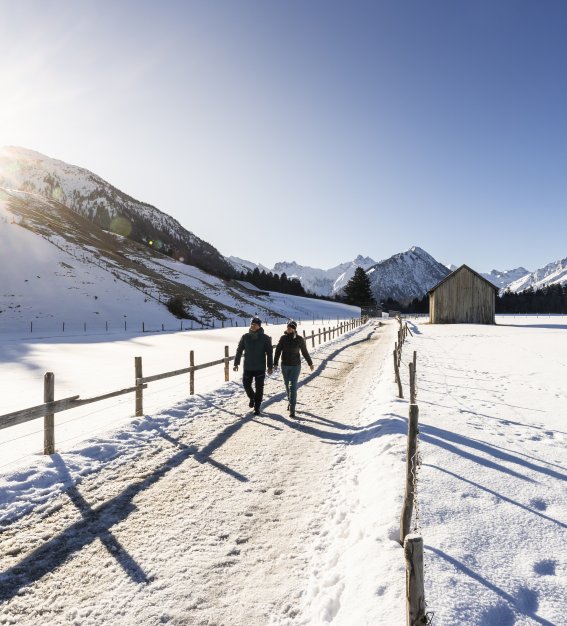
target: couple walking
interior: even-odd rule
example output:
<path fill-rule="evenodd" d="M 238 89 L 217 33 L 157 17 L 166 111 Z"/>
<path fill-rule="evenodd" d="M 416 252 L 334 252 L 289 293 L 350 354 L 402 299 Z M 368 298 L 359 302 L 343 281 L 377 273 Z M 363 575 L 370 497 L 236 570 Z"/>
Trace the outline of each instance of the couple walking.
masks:
<path fill-rule="evenodd" d="M 234 371 L 238 371 L 243 352 L 244 356 L 243 385 L 249 400 L 249 407 L 254 409 L 254 414 L 259 416 L 263 393 L 266 370 L 270 376 L 277 367 L 281 356 L 281 369 L 288 399 L 288 408 L 290 417 L 295 417 L 295 409 L 297 394 L 297 387 L 301 366 L 301 353 L 313 372 L 313 362 L 308 352 L 304 338 L 297 334 L 297 323 L 291 319 L 288 323 L 286 331 L 282 336 L 277 344 L 274 357 L 272 354 L 272 344 L 271 337 L 265 334 L 258 317 L 254 317 L 251 321 L 249 332 L 242 336 L 237 348 L 234 363 Z M 255 381 L 255 391 L 251 384 Z"/>

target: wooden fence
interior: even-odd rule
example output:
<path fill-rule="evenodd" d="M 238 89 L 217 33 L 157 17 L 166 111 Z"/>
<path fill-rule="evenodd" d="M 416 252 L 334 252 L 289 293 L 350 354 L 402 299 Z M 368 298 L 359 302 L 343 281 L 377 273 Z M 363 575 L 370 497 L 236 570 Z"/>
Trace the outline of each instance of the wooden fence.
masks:
<path fill-rule="evenodd" d="M 135 416 L 143 416 L 143 393 L 149 383 L 176 376 L 189 374 L 189 394 L 193 395 L 195 391 L 195 372 L 207 368 L 224 364 L 224 380 L 229 381 L 229 362 L 235 358 L 229 355 L 229 347 L 225 345 L 223 358 L 211 362 L 195 365 L 195 356 L 192 350 L 189 355 L 189 367 L 145 377 L 143 375 L 142 357 L 135 357 L 134 367 L 135 386 L 114 391 L 90 398 L 82 399 L 77 395 L 55 400 L 55 375 L 51 372 L 47 372 L 44 377 L 44 403 L 36 406 L 5 414 L 0 416 L 0 430 L 12 427 L 35 419 L 44 418 L 44 454 L 53 454 L 55 450 L 55 437 L 54 432 L 55 424 L 54 415 L 60 412 L 131 393 L 135 394 Z M 313 332 L 305 338 L 311 341 L 311 345 L 315 348 L 315 339 L 326 341 L 332 339 L 365 323 L 365 318 L 356 318 L 340 323 L 334 327 L 318 329 L 318 333 Z"/>
<path fill-rule="evenodd" d="M 417 354 L 414 350 L 412 361 L 408 364 L 409 374 L 410 399 L 408 421 L 408 436 L 407 441 L 405 490 L 400 519 L 400 542 L 404 549 L 404 555 L 406 567 L 406 626 L 424 626 L 431 623 L 431 614 L 426 611 L 424 587 L 423 540 L 419 530 L 419 520 L 416 515 L 414 533 L 411 532 L 411 523 L 414 510 L 417 506 L 417 485 L 419 462 L 418 436 L 419 432 L 418 421 L 419 409 L 416 403 L 416 376 Z M 407 323 L 398 318 L 399 325 L 398 336 L 393 355 L 395 379 L 398 386 L 399 397 L 403 399 L 403 391 L 400 372 L 402 349 L 408 335 L 413 336 Z"/>

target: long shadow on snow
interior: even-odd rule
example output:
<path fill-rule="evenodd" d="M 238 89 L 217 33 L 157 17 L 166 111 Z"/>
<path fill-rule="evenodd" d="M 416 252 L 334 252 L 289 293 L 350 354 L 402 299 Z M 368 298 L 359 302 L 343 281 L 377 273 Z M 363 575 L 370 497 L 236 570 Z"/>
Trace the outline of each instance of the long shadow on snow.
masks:
<path fill-rule="evenodd" d="M 564 523 L 540 512 L 539 510 L 533 509 L 510 498 L 499 493 L 480 484 L 470 480 L 441 467 L 435 465 L 424 463 L 423 466 L 432 468 L 444 473 L 464 482 L 473 487 L 486 492 L 500 500 L 501 500 L 518 507 L 545 520 L 556 524 L 563 528 L 567 528 L 567 524 Z"/>
<path fill-rule="evenodd" d="M 533 597 L 533 592 L 525 587 L 523 590 L 524 596 L 528 596 L 528 601 L 515 598 L 453 557 L 450 556 L 441 550 L 426 544 L 425 549 L 443 559 L 457 570 L 466 575 L 473 580 L 481 584 L 508 603 L 514 614 L 509 616 L 509 621 L 502 622 L 502 613 L 493 614 L 494 619 L 485 620 L 490 616 L 486 615 L 482 623 L 488 626 L 500 626 L 503 624 L 514 624 L 516 621 L 515 617 L 519 617 L 523 616 L 527 617 L 543 626 L 554 626 L 551 622 L 535 614 L 537 607 L 537 597 Z"/>
<path fill-rule="evenodd" d="M 325 430 L 306 424 L 304 419 L 300 421 L 284 417 L 275 413 L 265 413 L 266 416 L 291 428 L 308 435 L 314 436 L 331 443 L 345 443 L 351 445 L 358 445 L 363 444 L 379 436 L 400 430 L 397 426 L 401 422 L 385 418 L 380 419 L 364 427 L 357 427 L 357 432 L 336 432 Z M 302 413 L 314 418 L 309 421 L 320 420 L 327 422 L 329 421 L 311 413 Z M 333 426 L 348 429 L 349 427 L 333 421 Z"/>
<path fill-rule="evenodd" d="M 0 601 L 6 601 L 17 595 L 21 588 L 28 586 L 63 564 L 70 556 L 99 538 L 117 559 L 124 570 L 133 581 L 139 583 L 146 583 L 151 581 L 111 534 L 109 528 L 124 520 L 136 509 L 132 502 L 135 496 L 154 485 L 170 471 L 192 456 L 200 463 L 208 463 L 242 482 L 247 482 L 248 478 L 211 458 L 212 453 L 221 446 L 236 432 L 248 422 L 252 420 L 250 416 L 231 425 L 218 434 L 208 445 L 201 449 L 183 444 L 158 427 L 154 427 L 162 437 L 182 449 L 171 457 L 149 477 L 130 486 L 109 501 L 92 509 L 78 491 L 75 484 L 64 491 L 81 512 L 84 518 L 74 523 L 58 535 L 35 550 L 17 564 L 0 574 Z M 69 473 L 59 455 L 52 455 L 54 465 L 70 481 Z"/>
<path fill-rule="evenodd" d="M 511 453 L 503 451 L 500 447 L 492 445 L 477 439 L 468 437 L 437 427 L 421 423 L 420 428 L 421 439 L 428 442 L 439 446 L 451 451 L 480 462 L 484 465 L 493 466 L 494 464 L 482 458 L 462 451 L 460 448 L 456 448 L 447 442 L 450 442 L 471 448 L 491 455 L 502 461 L 514 463 L 524 468 L 541 473 L 560 480 L 567 480 L 567 475 L 557 472 L 553 470 L 530 462 Z M 525 480 L 534 481 L 521 474 L 517 474 L 511 470 L 504 468 L 498 468 L 502 471 L 512 474 Z"/>

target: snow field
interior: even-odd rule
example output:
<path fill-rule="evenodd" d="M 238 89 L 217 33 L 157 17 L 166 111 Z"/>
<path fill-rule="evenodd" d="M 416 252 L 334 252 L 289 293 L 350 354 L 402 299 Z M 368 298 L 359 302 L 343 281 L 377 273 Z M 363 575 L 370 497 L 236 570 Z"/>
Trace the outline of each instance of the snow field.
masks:
<path fill-rule="evenodd" d="M 357 508 L 367 508 L 369 519 L 381 508 L 392 510 L 394 490 L 385 489 L 378 499 L 370 486 L 355 492 L 361 477 L 355 465 L 360 462 L 363 477 L 376 481 L 369 463 L 382 447 L 380 415 L 371 410 L 360 420 L 366 402 L 377 398 L 367 383 L 381 387 L 382 350 L 389 352 L 391 333 L 365 326 L 315 350 L 316 371 L 304 377 L 299 397 L 300 422 L 285 418 L 285 399 L 278 376 L 268 381 L 264 416 L 257 418 L 241 413 L 246 401 L 238 383 L 230 383 L 211 393 L 199 395 L 158 414 L 133 421 L 131 427 L 75 452 L 82 460 L 69 454 L 55 455 L 50 468 L 65 479 L 67 492 L 54 496 L 29 518 L 23 517 L 4 531 L 11 556 L 4 560 L 0 578 L 6 601 L 0 614 L 6 623 L 35 623 L 40 617 L 54 623 L 98 624 L 103 618 L 114 624 L 151 623 L 185 624 L 352 623 L 353 613 L 376 624 L 377 606 L 395 598 L 393 624 L 403 617 L 403 570 L 386 513 L 369 526 L 358 519 Z M 386 571 L 397 571 L 394 579 L 382 585 L 379 567 L 361 568 L 368 560 L 368 549 Z M 75 474 L 89 454 L 100 461 L 98 471 L 83 479 Z M 39 514 L 44 516 L 39 534 L 31 522 Z M 106 452 L 123 447 L 122 454 L 105 459 Z M 138 445 L 123 446 L 132 436 Z M 397 433 L 401 452 L 403 436 Z M 351 589 L 354 575 L 358 589 Z"/>
<path fill-rule="evenodd" d="M 567 510 L 565 495 L 567 434 L 565 427 L 567 351 L 567 324 L 560 318 L 545 319 L 501 317 L 497 318 L 498 326 L 446 325 L 418 324 L 405 350 L 406 363 L 413 349 L 418 350 L 417 376 L 422 466 L 419 484 L 419 500 L 426 561 L 426 598 L 438 625 L 462 623 L 492 626 L 547 624 L 567 624 L 563 610 L 567 603 L 567 560 L 564 551 Z"/>
<path fill-rule="evenodd" d="M 302 371 L 297 421 L 288 419 L 280 375 L 267 379 L 264 414 L 258 419 L 249 414 L 239 379 L 179 400 L 48 459 L 41 459 L 4 476 L 2 484 L 3 544 L 0 571 L 0 624 L 126 624 L 335 625 L 403 624 L 405 620 L 405 578 L 403 552 L 397 541 L 404 482 L 408 401 L 398 399 L 391 360 L 396 323 L 379 327 L 372 323 L 313 350 L 316 372 Z M 402 374 L 406 397 L 408 393 L 407 363 L 416 349 L 420 428 L 419 529 L 424 537 L 426 598 L 436 626 L 463 623 L 481 626 L 563 625 L 567 595 L 567 562 L 563 545 L 567 526 L 565 388 L 567 325 L 564 320 L 501 317 L 497 326 L 436 326 L 410 321 L 413 334 L 404 345 Z"/>

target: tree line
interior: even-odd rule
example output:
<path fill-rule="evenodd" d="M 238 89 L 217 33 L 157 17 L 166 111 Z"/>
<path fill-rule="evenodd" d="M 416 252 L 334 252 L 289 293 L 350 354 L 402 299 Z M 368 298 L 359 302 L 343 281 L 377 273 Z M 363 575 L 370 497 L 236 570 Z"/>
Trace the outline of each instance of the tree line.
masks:
<path fill-rule="evenodd" d="M 508 290 L 501 296 L 497 297 L 496 302 L 496 313 L 567 313 L 567 283 L 561 285 L 557 284 L 548 286 L 535 290 L 531 287 L 519 293 L 514 293 Z"/>
<path fill-rule="evenodd" d="M 261 271 L 257 267 L 252 271 L 241 271 L 238 276 L 239 280 L 249 282 L 260 289 L 294 295 L 309 296 L 298 278 L 288 278 L 285 272 L 280 275 L 276 273 Z"/>
<path fill-rule="evenodd" d="M 567 283 L 560 285 L 551 285 L 538 289 L 529 288 L 521 292 L 515 293 L 508 290 L 501 295 L 497 295 L 495 303 L 496 314 L 548 313 L 567 314 Z M 427 294 L 421 298 L 416 298 L 406 303 L 401 303 L 390 298 L 385 300 L 381 306 L 386 310 L 397 310 L 403 313 L 429 313 L 429 298 Z"/>

